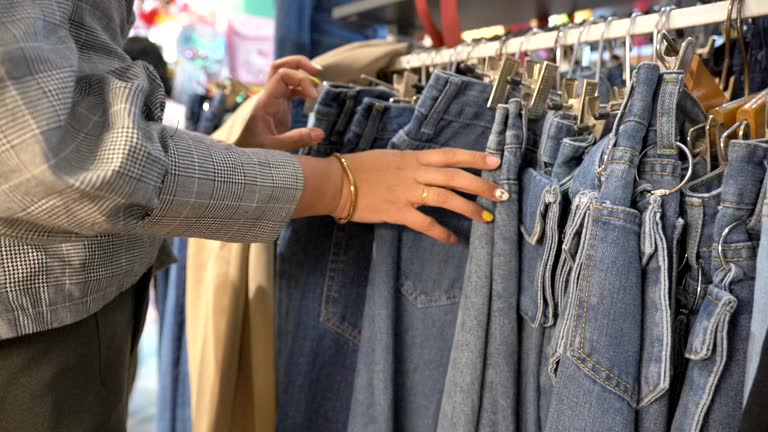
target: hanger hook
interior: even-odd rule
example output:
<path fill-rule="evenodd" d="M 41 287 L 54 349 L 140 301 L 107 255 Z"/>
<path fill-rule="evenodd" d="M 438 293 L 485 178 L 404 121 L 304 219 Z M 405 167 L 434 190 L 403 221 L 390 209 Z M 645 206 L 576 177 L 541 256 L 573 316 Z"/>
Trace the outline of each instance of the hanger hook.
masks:
<path fill-rule="evenodd" d="M 573 74 L 576 66 L 577 55 L 583 56 L 582 47 L 582 40 L 584 32 L 590 27 L 596 23 L 603 21 L 603 18 L 598 18 L 592 17 L 587 20 L 581 23 L 578 34 L 576 43 L 574 46 L 574 54 L 571 60 L 571 69 L 570 73 Z"/>
<path fill-rule="evenodd" d="M 599 40 L 598 47 L 597 59 L 598 59 L 597 63 L 595 79 L 597 82 L 600 78 L 601 70 L 602 66 L 604 46 L 607 33 L 610 25 L 616 18 L 614 15 L 605 19 L 604 27 Z"/>
<path fill-rule="evenodd" d="M 496 53 L 496 57 L 500 58 L 505 54 L 505 50 L 507 42 L 511 39 L 513 38 L 513 37 L 512 33 L 508 33 L 504 35 L 503 35 L 500 40 L 499 42 L 499 46 Z"/>
<path fill-rule="evenodd" d="M 745 40 L 744 31 L 744 27 L 742 11 L 743 5 L 743 0 L 737 0 L 737 36 L 743 61 L 744 75 L 744 96 L 749 96 L 750 92 L 750 68 Z"/>
<path fill-rule="evenodd" d="M 515 57 L 517 61 L 519 60 L 523 51 L 524 46 L 527 48 L 530 37 L 534 34 L 540 33 L 544 30 L 537 28 L 532 28 L 527 32 L 526 32 L 518 46 L 518 50 Z"/>
<path fill-rule="evenodd" d="M 723 31 L 725 39 L 725 59 L 720 81 L 720 87 L 724 91 L 727 87 L 728 74 L 731 62 L 731 35 L 733 10 L 736 0 L 729 0 L 727 11 L 727 15 L 724 24 Z"/>
<path fill-rule="evenodd" d="M 659 48 L 658 48 L 660 39 L 659 36 L 661 32 L 666 30 L 669 14 L 673 8 L 670 6 L 664 6 L 659 12 L 657 21 L 654 27 L 652 40 L 653 42 L 652 59 L 654 63 L 659 62 Z"/>
<path fill-rule="evenodd" d="M 555 48 L 555 61 L 557 66 L 558 74 L 556 81 L 556 90 L 559 91 L 561 90 L 560 70 L 562 62 L 563 52 L 563 41 L 567 36 L 571 29 L 575 28 L 576 26 L 572 24 L 568 24 L 561 27 L 559 31 L 556 39 Z"/>
<path fill-rule="evenodd" d="M 625 38 L 625 72 L 624 76 L 625 84 L 628 87 L 631 80 L 631 62 L 632 40 L 632 31 L 636 20 L 639 16 L 643 15 L 642 12 L 634 11 L 631 15 L 629 19 L 629 24 Z"/>
<path fill-rule="evenodd" d="M 472 53 L 481 43 L 485 42 L 486 38 L 482 38 L 480 39 L 475 41 L 471 41 L 469 47 L 469 48 L 465 57 L 464 62 L 469 62 Z"/>

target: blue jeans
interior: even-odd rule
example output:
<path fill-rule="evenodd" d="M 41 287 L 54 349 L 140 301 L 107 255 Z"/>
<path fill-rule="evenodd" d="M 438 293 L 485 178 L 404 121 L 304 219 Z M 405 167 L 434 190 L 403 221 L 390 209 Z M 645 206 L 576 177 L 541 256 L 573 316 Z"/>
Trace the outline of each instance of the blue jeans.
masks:
<path fill-rule="evenodd" d="M 763 203 L 761 236 L 758 256 L 756 282 L 754 293 L 754 302 L 752 320 L 750 332 L 745 380 L 745 398 L 747 397 L 755 377 L 760 360 L 761 352 L 768 329 L 768 199 Z M 768 185 L 768 175 L 763 183 Z"/>
<path fill-rule="evenodd" d="M 620 117 L 618 133 L 610 138 L 615 144 L 608 152 L 605 171 L 596 202 L 592 204 L 587 218 L 583 242 L 573 273 L 575 291 L 571 306 L 573 310 L 568 355 L 560 360 L 546 427 L 546 431 L 574 431 L 578 430 L 625 431 L 635 429 L 635 410 L 640 400 L 642 340 L 642 267 L 640 250 L 641 214 L 631 208 L 636 168 L 652 109 L 654 94 L 659 76 L 659 67 L 645 62 L 635 72 L 628 99 Z"/>
<path fill-rule="evenodd" d="M 379 99 L 368 97 L 357 107 L 355 115 L 344 137 L 344 148 L 357 152 L 369 150 L 386 148 L 389 142 L 402 128 L 406 126 L 413 116 L 415 106 L 411 104 L 397 103 L 389 103 Z"/>
<path fill-rule="evenodd" d="M 670 391 L 673 362 L 672 358 L 673 336 L 673 303 L 677 269 L 676 245 L 683 227 L 683 222 L 680 218 L 680 192 L 657 197 L 652 191 L 662 189 L 672 190 L 681 180 L 681 164 L 675 143 L 679 141 L 678 126 L 684 122 L 685 114 L 678 116 L 678 102 L 683 88 L 683 74 L 679 72 L 664 72 L 657 85 L 654 108 L 646 135 L 646 152 L 638 167 L 638 181 L 635 188 L 636 209 L 642 214 L 641 239 L 640 249 L 642 264 L 642 346 L 636 431 L 655 431 L 667 429 L 670 421 Z"/>
<path fill-rule="evenodd" d="M 362 318 L 373 240 L 373 226 L 353 223 L 339 225 L 329 217 L 314 217 L 292 221 L 286 228 L 278 244 L 277 267 L 277 309 L 278 431 L 342 431 L 346 428 L 361 332 Z M 351 123 L 358 130 L 366 131 L 368 118 L 365 112 L 354 117 L 358 105 L 383 102 L 369 97 L 389 98 L 392 93 L 376 88 L 358 88 L 334 85 L 325 90 L 318 101 L 315 125 L 326 132 L 326 139 L 308 151 L 312 156 L 325 157 L 336 151 L 345 153 L 357 151 L 361 140 L 351 136 L 345 139 Z M 411 116 L 408 112 L 398 111 L 398 115 L 387 114 L 385 123 L 374 123 L 373 141 L 365 143 L 365 149 L 385 147 L 390 137 L 377 131 L 405 125 Z"/>
<path fill-rule="evenodd" d="M 156 275 L 157 304 L 160 321 L 159 354 L 159 371 L 157 419 L 157 431 L 162 432 L 188 432 L 192 430 L 191 421 L 190 388 L 185 318 L 186 259 L 188 239 L 184 238 L 174 238 L 170 240 L 172 249 L 180 261 Z"/>
<path fill-rule="evenodd" d="M 715 220 L 711 258 L 710 262 L 713 282 L 692 325 L 686 352 L 689 362 L 682 394 L 673 424 L 674 431 L 738 431 L 740 423 L 744 396 L 745 370 L 754 296 L 757 248 L 760 209 L 757 204 L 764 194 L 762 181 L 766 175 L 765 165 L 768 160 L 768 141 L 735 142 L 730 143 L 728 155 L 729 162 L 724 175 L 721 193 L 720 209 Z M 721 257 L 718 244 L 726 228 L 737 222 L 745 222 L 734 225 L 723 241 Z"/>
<path fill-rule="evenodd" d="M 522 237 L 520 244 L 520 263 L 519 312 L 521 316 L 519 374 L 520 388 L 518 426 L 520 431 L 540 431 L 546 415 L 546 409 L 551 398 L 551 381 L 542 375 L 542 352 L 545 346 L 545 327 L 552 327 L 555 322 L 554 289 L 554 269 L 560 236 L 559 231 L 561 203 L 560 179 L 551 176 L 564 139 L 576 135 L 576 116 L 566 112 L 549 111 L 539 126 L 535 121 L 529 121 L 525 164 L 520 175 L 521 203 L 520 229 Z"/>
<path fill-rule="evenodd" d="M 483 177 L 502 186 L 511 195 L 506 202 L 496 203 L 478 197 L 478 203 L 495 214 L 495 224 L 473 222 L 464 283 L 437 431 L 504 430 L 511 431 L 516 427 L 517 405 L 517 385 L 518 329 L 517 317 L 519 261 L 518 243 L 519 239 L 519 194 L 518 185 L 519 169 L 524 137 L 521 101 L 516 99 L 497 107 L 495 122 L 485 151 L 502 159 L 500 170 L 483 172 Z"/>
<path fill-rule="evenodd" d="M 420 431 L 435 430 L 437 424 L 468 256 L 471 220 L 439 208 L 427 208 L 422 211 L 453 231 L 459 238 L 459 244 L 441 244 L 421 234 L 400 226 L 380 225 L 376 227 L 374 248 L 363 322 L 363 331 L 348 431 Z M 484 108 L 491 93 L 491 85 L 445 72 L 438 72 L 432 76 L 417 105 L 412 121 L 391 140 L 389 148 L 401 150 L 424 150 L 448 146 L 479 151 L 484 150 L 494 122 L 494 111 Z"/>
<path fill-rule="evenodd" d="M 610 135 L 593 145 L 594 137 L 565 139 L 553 171 L 557 178 L 561 178 L 561 189 L 563 193 L 563 201 L 569 203 L 568 216 L 562 229 L 562 241 L 554 284 L 554 301 L 557 319 L 556 325 L 549 330 L 546 364 L 546 369 L 552 381 L 556 379 L 560 361 L 566 350 L 573 318 L 576 289 L 573 285 L 573 274 L 577 261 L 581 262 L 579 254 L 585 240 L 584 231 L 591 207 L 596 202 L 599 185 L 597 173 L 610 142 Z M 551 407 L 545 414 L 547 417 Z"/>

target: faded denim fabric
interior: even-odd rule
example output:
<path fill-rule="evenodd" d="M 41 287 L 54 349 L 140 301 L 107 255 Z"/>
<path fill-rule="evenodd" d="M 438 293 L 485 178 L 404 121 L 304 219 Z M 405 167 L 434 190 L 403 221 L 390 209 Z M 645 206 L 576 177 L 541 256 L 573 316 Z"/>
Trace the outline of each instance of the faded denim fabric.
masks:
<path fill-rule="evenodd" d="M 573 312 L 567 356 L 560 360 L 545 431 L 626 431 L 635 429 L 636 408 L 641 401 L 643 304 L 642 281 L 641 242 L 642 214 L 631 208 L 635 176 L 645 135 L 653 109 L 654 95 L 659 77 L 658 65 L 643 62 L 635 72 L 629 94 L 611 138 L 613 147 L 609 148 L 597 200 L 591 206 L 587 218 L 583 242 L 573 273 Z"/>
<path fill-rule="evenodd" d="M 348 428 L 349 432 L 382 431 L 380 432 L 436 430 L 448 367 L 469 251 L 469 240 L 472 224 L 470 220 L 443 209 L 427 207 L 421 210 L 452 230 L 459 238 L 459 244 L 441 244 L 421 234 L 401 226 L 377 225 L 363 321 L 363 331 Z M 452 147 L 481 151 L 485 149 L 494 121 L 495 112 L 485 107 L 491 92 L 490 85 L 440 70 L 433 75 L 418 102 L 411 122 L 392 139 L 388 148 L 415 150 Z"/>
<path fill-rule="evenodd" d="M 520 175 L 521 201 L 520 231 L 522 238 L 520 242 L 520 287 L 519 310 L 522 317 L 520 331 L 520 351 L 519 376 L 520 390 L 518 427 L 520 431 L 541 431 L 546 415 L 541 409 L 541 405 L 547 406 L 551 397 L 551 380 L 541 380 L 543 352 L 545 348 L 545 328 L 555 324 L 554 285 L 555 266 L 560 236 L 559 229 L 561 212 L 563 211 L 559 179 L 551 176 L 564 139 L 576 135 L 576 115 L 563 111 L 549 111 L 543 120 L 528 121 L 526 142 L 524 166 Z"/>
<path fill-rule="evenodd" d="M 521 100 L 513 100 L 507 105 L 497 107 L 495 123 L 485 152 L 502 158 L 500 170 L 482 173 L 484 177 L 502 186 L 511 195 L 506 202 L 495 203 L 479 198 L 478 203 L 495 213 L 495 221 L 492 225 L 473 221 L 469 255 L 449 367 L 437 431 L 516 431 L 517 407 L 517 372 L 518 340 L 517 303 L 519 264 L 519 230 L 519 170 L 522 147 L 524 143 Z"/>
<path fill-rule="evenodd" d="M 768 235 L 764 234 L 768 232 L 768 200 L 763 196 L 761 237 L 757 261 L 757 270 L 752 319 L 750 332 L 745 379 L 745 399 L 749 393 L 757 371 L 762 349 L 768 329 Z M 768 185 L 768 174 L 763 182 Z"/>
<path fill-rule="evenodd" d="M 675 262 L 675 239 L 684 222 L 679 218 L 680 208 L 680 192 L 658 196 L 652 191 L 671 190 L 681 182 L 681 165 L 677 146 L 679 125 L 685 117 L 678 115 L 678 105 L 683 89 L 683 73 L 676 72 L 663 72 L 657 85 L 654 109 L 646 136 L 646 152 L 639 165 L 635 199 L 637 203 L 635 207 L 643 216 L 641 232 L 642 292 L 642 345 L 639 396 L 636 427 L 636 431 L 652 431 L 665 430 L 670 422 L 670 389 L 672 372 L 673 304 L 676 269 Z"/>
<path fill-rule="evenodd" d="M 731 312 L 717 320 L 709 318 L 700 312 L 693 323 L 686 356 L 689 360 L 683 392 L 673 424 L 673 431 L 737 431 L 741 422 L 747 352 L 754 296 L 757 248 L 760 225 L 760 203 L 765 195 L 764 179 L 768 160 L 768 141 L 735 141 L 730 144 L 721 195 L 720 208 L 715 221 L 711 260 L 713 282 L 706 294 L 721 291 L 730 296 L 725 306 Z M 701 338 L 702 344 L 696 346 L 696 335 L 706 330 L 710 334 L 715 334 L 712 340 Z M 718 244 L 725 231 L 727 235 L 723 240 L 723 257 L 719 255 Z M 732 225 L 730 232 L 725 230 Z"/>

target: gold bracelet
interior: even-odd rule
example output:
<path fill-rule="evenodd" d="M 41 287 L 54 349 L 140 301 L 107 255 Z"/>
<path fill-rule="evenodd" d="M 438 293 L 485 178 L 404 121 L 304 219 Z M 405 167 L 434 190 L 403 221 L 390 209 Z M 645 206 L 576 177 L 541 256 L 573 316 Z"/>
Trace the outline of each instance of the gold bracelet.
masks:
<path fill-rule="evenodd" d="M 345 158 L 340 153 L 333 153 L 333 157 L 337 159 L 341 165 L 345 173 L 350 185 L 349 185 L 351 196 L 351 200 L 348 213 L 345 218 L 336 218 L 337 224 L 347 224 L 352 218 L 356 209 L 357 203 L 357 189 L 355 179 Z"/>

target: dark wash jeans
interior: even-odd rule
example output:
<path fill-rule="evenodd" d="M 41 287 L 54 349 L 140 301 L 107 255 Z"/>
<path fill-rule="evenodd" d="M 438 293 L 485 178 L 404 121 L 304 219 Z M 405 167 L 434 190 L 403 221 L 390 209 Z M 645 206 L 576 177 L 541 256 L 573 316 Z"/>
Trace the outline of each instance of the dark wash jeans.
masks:
<path fill-rule="evenodd" d="M 424 212 L 455 232 L 460 241 L 454 245 L 441 244 L 421 234 L 403 227 L 388 225 L 376 225 L 374 248 L 363 321 L 363 331 L 348 431 L 427 431 L 436 429 L 451 349 L 468 256 L 471 221 L 454 213 L 435 208 L 425 208 Z M 485 107 L 491 91 L 490 85 L 446 72 L 438 72 L 432 76 L 418 103 L 412 121 L 392 139 L 388 148 L 415 150 L 451 147 L 483 151 L 490 135 L 495 113 Z"/>
<path fill-rule="evenodd" d="M 517 411 L 518 308 L 519 242 L 519 166 L 524 142 L 522 104 L 519 98 L 497 108 L 495 122 L 485 151 L 502 159 L 499 170 L 483 172 L 483 177 L 502 186 L 511 195 L 506 202 L 494 203 L 479 197 L 477 203 L 495 214 L 495 221 L 492 225 L 473 221 L 470 242 L 470 248 L 448 372 L 441 406 L 438 431 L 514 431 L 516 427 Z"/>
<path fill-rule="evenodd" d="M 345 431 L 350 406 L 361 331 L 363 310 L 373 241 L 373 226 L 354 223 L 339 225 L 329 217 L 315 217 L 292 221 L 286 228 L 278 244 L 277 267 L 277 307 L 278 431 Z M 377 88 L 360 88 L 332 84 L 319 98 L 314 124 L 326 132 L 327 139 L 307 151 L 312 156 L 325 157 L 336 151 L 344 153 L 357 151 L 362 140 L 353 135 L 345 139 L 351 123 L 364 132 L 367 128 L 367 112 L 357 116 L 359 106 L 370 97 L 388 99 L 392 92 Z M 387 123 L 376 122 L 372 136 L 377 138 L 379 126 L 386 124 L 391 128 L 405 125 L 410 118 L 410 114 L 400 115 L 386 115 Z M 365 149 L 386 147 L 388 137 L 365 141 Z"/>

